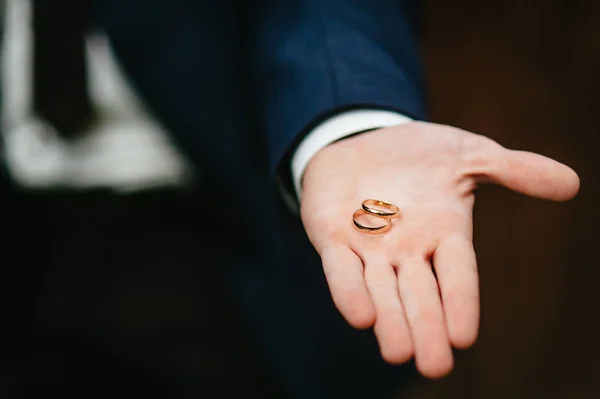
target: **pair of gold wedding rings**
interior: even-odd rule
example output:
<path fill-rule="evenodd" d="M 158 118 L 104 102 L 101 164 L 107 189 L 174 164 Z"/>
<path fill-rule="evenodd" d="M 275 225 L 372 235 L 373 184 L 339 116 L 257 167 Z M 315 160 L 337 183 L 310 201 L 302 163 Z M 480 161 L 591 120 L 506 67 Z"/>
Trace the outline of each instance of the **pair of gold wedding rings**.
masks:
<path fill-rule="evenodd" d="M 356 229 L 361 232 L 367 234 L 380 234 L 386 232 L 391 227 L 392 219 L 398 218 L 400 215 L 400 211 L 399 207 L 388 202 L 380 200 L 368 199 L 362 202 L 361 208 L 355 211 L 353 215 L 353 223 Z M 373 226 L 368 226 L 359 222 L 359 219 L 364 216 L 372 216 L 377 218 L 377 220 L 383 220 L 382 224 L 377 224 Z"/>

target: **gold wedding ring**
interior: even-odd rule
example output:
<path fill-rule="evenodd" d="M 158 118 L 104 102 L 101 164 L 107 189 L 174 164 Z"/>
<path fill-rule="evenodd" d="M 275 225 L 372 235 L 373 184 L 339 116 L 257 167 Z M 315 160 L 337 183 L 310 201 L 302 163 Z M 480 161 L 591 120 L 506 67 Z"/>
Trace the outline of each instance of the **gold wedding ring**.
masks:
<path fill-rule="evenodd" d="M 356 229 L 363 233 L 370 234 L 379 234 L 383 233 L 388 230 L 391 226 L 391 218 L 384 218 L 380 216 L 377 216 L 367 212 L 363 209 L 359 209 L 353 213 L 353 222 Z M 371 216 L 377 218 L 377 220 L 381 220 L 383 223 L 382 225 L 372 226 L 366 226 L 360 223 L 357 219 L 362 216 Z"/>
<path fill-rule="evenodd" d="M 400 212 L 399 207 L 388 202 L 380 200 L 368 199 L 362 202 L 362 208 L 365 212 L 374 216 L 385 218 L 396 218 L 400 216 Z"/>

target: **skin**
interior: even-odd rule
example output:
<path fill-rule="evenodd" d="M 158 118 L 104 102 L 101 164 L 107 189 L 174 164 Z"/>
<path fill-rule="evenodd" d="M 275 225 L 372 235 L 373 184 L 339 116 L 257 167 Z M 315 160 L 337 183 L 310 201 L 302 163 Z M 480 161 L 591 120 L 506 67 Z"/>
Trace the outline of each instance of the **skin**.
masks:
<path fill-rule="evenodd" d="M 478 333 L 480 304 L 477 264 L 472 242 L 473 237 L 472 212 L 475 198 L 474 191 L 478 184 L 493 183 L 530 196 L 555 201 L 565 201 L 575 196 L 579 189 L 579 178 L 571 168 L 541 155 L 506 149 L 489 138 L 451 127 L 430 123 L 414 122 L 358 135 L 335 143 L 322 150 L 311 160 L 304 175 L 301 208 L 302 221 L 312 243 L 320 255 L 333 300 L 341 313 L 352 326 L 362 329 L 373 327 L 384 360 L 398 365 L 414 357 L 418 369 L 425 377 L 438 378 L 450 372 L 453 366 L 452 348 L 467 348 L 475 342 Z M 391 229 L 381 235 L 367 235 L 353 229 L 351 216 L 367 198 L 381 199 L 400 206 L 401 217 L 394 220 Z"/>

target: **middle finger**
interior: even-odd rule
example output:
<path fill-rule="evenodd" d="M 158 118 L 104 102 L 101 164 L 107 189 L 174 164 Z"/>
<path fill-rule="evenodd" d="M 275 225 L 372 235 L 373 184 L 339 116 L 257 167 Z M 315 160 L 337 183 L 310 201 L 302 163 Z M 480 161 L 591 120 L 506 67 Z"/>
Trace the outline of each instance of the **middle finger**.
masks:
<path fill-rule="evenodd" d="M 416 365 L 420 372 L 426 376 L 433 378 L 440 377 L 448 373 L 453 365 L 452 352 L 445 323 L 437 282 L 433 274 L 431 266 L 427 260 L 402 260 L 395 265 L 397 269 L 399 293 L 404 306 L 414 345 Z"/>

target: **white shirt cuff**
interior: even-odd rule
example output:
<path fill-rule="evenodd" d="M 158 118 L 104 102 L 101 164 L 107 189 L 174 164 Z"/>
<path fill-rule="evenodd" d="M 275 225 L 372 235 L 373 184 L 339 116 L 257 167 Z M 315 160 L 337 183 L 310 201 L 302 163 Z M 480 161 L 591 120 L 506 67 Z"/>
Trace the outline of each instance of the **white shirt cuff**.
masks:
<path fill-rule="evenodd" d="M 392 111 L 380 110 L 352 110 L 334 116 L 326 120 L 313 129 L 304 139 L 300 144 L 292 157 L 291 168 L 294 186 L 299 200 L 301 196 L 301 185 L 303 174 L 309 162 L 316 153 L 330 144 L 338 140 L 356 133 L 363 131 L 391 126 L 412 122 L 413 120 L 401 114 Z"/>

